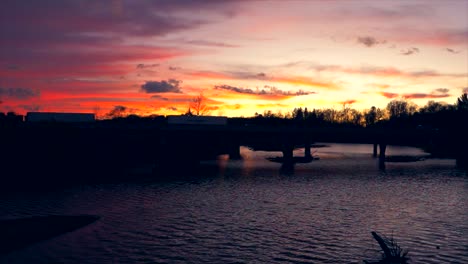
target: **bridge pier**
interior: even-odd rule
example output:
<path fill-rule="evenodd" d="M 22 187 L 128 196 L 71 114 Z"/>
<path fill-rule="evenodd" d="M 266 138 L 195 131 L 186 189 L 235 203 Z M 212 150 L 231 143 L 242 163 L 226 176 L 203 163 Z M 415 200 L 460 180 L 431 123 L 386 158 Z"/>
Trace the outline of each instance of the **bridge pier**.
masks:
<path fill-rule="evenodd" d="M 305 144 L 305 155 L 304 155 L 306 159 L 312 159 L 311 150 L 311 145 L 309 141 L 306 141 Z"/>
<path fill-rule="evenodd" d="M 238 160 L 242 158 L 241 154 L 240 153 L 240 145 L 236 143 L 230 143 L 228 151 L 229 159 L 234 160 Z"/>
<path fill-rule="evenodd" d="M 385 155 L 387 144 L 385 143 L 380 143 L 379 146 L 379 168 L 381 169 L 385 169 Z"/>
<path fill-rule="evenodd" d="M 283 146 L 282 150 L 283 156 L 283 162 L 288 163 L 292 163 L 293 161 L 293 152 L 294 148 L 293 146 L 288 144 L 288 145 Z"/>
<path fill-rule="evenodd" d="M 377 157 L 377 153 L 378 155 L 377 151 L 378 143 L 374 143 L 373 146 L 373 156 L 374 158 Z"/>

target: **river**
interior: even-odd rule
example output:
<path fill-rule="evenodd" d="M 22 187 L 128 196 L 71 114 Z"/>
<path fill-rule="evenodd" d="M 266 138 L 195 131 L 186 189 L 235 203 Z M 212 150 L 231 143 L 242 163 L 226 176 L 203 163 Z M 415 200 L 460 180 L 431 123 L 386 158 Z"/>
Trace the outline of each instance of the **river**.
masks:
<path fill-rule="evenodd" d="M 468 263 L 468 172 L 456 168 L 454 159 L 427 159 L 415 162 L 387 162 L 385 170 L 379 169 L 378 161 L 371 156 L 373 146 L 352 144 L 329 144 L 328 147 L 314 148 L 311 153 L 321 159 L 287 168 L 266 159 L 281 154 L 273 152 L 253 152 L 246 148 L 241 148 L 242 160 L 233 160 L 223 157 L 216 161 L 204 161 L 201 175 L 179 180 L 137 180 L 123 183 L 82 185 L 62 190 L 42 192 L 19 192 L 0 195 L 0 219 L 4 219 L 53 214 L 88 214 L 101 216 L 97 222 L 75 231 L 30 246 L 0 257 L 0 263 L 362 263 L 364 259 L 377 259 L 379 247 L 369 232 L 377 231 L 388 236 L 393 236 L 402 248 L 408 249 L 411 263 Z M 417 148 L 388 146 L 387 155 L 421 156 L 425 154 Z M 295 156 L 303 156 L 304 150 L 295 150 Z"/>

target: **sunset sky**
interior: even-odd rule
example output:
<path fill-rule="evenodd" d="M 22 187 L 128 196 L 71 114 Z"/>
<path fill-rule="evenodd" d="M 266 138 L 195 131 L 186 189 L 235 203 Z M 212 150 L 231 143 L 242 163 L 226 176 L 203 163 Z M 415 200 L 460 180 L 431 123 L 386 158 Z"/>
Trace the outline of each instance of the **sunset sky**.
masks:
<path fill-rule="evenodd" d="M 384 108 L 390 100 L 406 97 L 422 107 L 429 100 L 442 101 L 453 104 L 463 92 L 468 92 L 468 0 L 372 1 L 351 0 L 347 1 L 289 0 L 285 1 L 149 0 L 1 0 L 0 6 L 0 111 L 13 111 L 23 114 L 29 111 L 92 112 L 103 115 L 117 106 L 126 106 L 131 113 L 144 115 L 155 114 L 180 114 L 186 112 L 191 99 L 201 93 L 206 97 L 212 115 L 249 116 L 269 110 L 285 113 L 297 107 L 341 109 L 345 105 L 361 110 L 375 106 Z"/>

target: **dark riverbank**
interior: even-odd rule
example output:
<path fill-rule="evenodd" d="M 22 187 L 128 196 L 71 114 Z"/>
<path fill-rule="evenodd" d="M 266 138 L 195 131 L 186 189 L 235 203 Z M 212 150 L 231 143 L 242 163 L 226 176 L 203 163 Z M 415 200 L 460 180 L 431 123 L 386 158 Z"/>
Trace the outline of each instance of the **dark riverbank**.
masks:
<path fill-rule="evenodd" d="M 24 218 L 20 218 L 7 220 L 0 220 L 0 256 L 15 250 L 18 250 L 29 245 L 77 229 L 92 223 L 100 218 L 96 216 L 84 215 L 73 216 L 55 215 L 49 216 L 40 216 Z"/>

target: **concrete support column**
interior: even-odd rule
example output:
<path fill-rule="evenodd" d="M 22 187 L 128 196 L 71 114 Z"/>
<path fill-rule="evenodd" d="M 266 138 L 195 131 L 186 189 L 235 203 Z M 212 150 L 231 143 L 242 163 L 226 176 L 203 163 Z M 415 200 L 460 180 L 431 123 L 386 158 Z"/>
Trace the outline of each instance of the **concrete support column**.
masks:
<path fill-rule="evenodd" d="M 285 145 L 282 150 L 283 156 L 283 161 L 287 163 L 291 162 L 292 164 L 293 158 L 293 149 L 294 149 L 292 145 Z"/>
<path fill-rule="evenodd" d="M 312 158 L 311 151 L 311 145 L 309 141 L 306 141 L 305 145 L 304 149 L 305 147 L 305 156 L 304 154 L 305 158 L 309 158 L 310 159 Z"/>
<path fill-rule="evenodd" d="M 237 160 L 242 158 L 240 152 L 240 145 L 236 143 L 231 143 L 229 146 L 228 155 L 229 153 L 229 159 L 233 160 Z"/>
<path fill-rule="evenodd" d="M 386 168 L 385 167 L 385 155 L 387 144 L 385 143 L 380 143 L 379 146 L 379 167 L 382 169 Z"/>
<path fill-rule="evenodd" d="M 377 157 L 377 148 L 378 144 L 376 143 L 374 143 L 373 146 L 373 156 L 374 158 Z"/>

